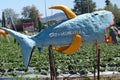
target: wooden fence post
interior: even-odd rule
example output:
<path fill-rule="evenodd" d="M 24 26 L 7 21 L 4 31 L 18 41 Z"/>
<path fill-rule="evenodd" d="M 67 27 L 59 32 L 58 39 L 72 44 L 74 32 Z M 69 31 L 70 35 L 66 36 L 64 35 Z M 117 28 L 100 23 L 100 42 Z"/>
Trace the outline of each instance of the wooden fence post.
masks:
<path fill-rule="evenodd" d="M 49 52 L 49 57 L 50 69 L 50 74 L 51 80 L 56 80 L 56 72 L 54 64 L 54 57 L 52 49 L 52 45 L 51 44 L 48 48 Z"/>

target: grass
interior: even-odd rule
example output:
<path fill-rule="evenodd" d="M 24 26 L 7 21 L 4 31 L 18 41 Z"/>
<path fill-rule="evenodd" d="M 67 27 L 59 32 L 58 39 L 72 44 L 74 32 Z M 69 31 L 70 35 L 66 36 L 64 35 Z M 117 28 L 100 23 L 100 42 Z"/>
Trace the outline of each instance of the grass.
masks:
<path fill-rule="evenodd" d="M 7 75 L 18 77 L 16 76 L 23 75 L 33 73 L 37 74 L 38 73 L 42 74 L 43 75 L 47 75 L 50 73 L 49 64 L 48 48 L 44 48 L 40 53 L 36 47 L 34 51 L 33 53 L 32 56 L 29 66 L 30 67 L 35 67 L 35 69 L 34 70 L 38 71 L 36 72 L 32 72 L 26 71 L 25 67 L 24 67 L 22 58 L 21 49 L 19 45 L 14 43 L 14 39 L 11 37 L 9 37 L 10 41 L 10 43 L 5 42 L 5 39 L 1 37 L 0 38 L 0 73 L 0 77 L 7 76 L 9 76 Z M 81 48 L 73 54 L 69 55 L 61 54 L 55 51 L 53 51 L 54 56 L 55 66 L 57 73 L 57 75 L 67 74 L 71 74 L 71 75 L 75 74 L 84 75 L 87 77 L 89 72 L 93 73 L 94 72 L 94 68 L 93 67 L 96 62 L 97 57 L 95 49 L 95 45 L 93 44 L 82 44 Z M 100 72 L 109 71 L 116 71 L 120 72 L 120 49 L 119 45 L 111 44 L 100 43 L 99 45 L 98 45 L 100 49 L 101 59 L 100 68 Z M 14 70 L 20 71 L 24 71 L 24 73 L 18 73 Z M 113 76 L 113 79 L 111 80 L 115 80 L 117 78 Z M 37 78 L 33 79 L 36 80 L 37 80 Z M 29 79 L 30 78 L 26 79 L 29 80 Z M 91 80 L 93 79 L 91 78 L 90 78 Z M 110 78 L 112 77 L 107 77 Z M 83 80 L 85 80 L 84 78 Z"/>

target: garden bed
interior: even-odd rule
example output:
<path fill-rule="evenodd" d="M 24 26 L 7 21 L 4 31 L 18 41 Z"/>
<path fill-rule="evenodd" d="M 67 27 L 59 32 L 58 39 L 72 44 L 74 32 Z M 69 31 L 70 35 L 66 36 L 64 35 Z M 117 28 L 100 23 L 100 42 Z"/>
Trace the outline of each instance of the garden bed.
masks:
<path fill-rule="evenodd" d="M 13 41 L 13 39 L 14 38 L 10 37 L 10 43 L 6 43 L 1 37 L 0 42 L 0 77 L 5 77 L 5 76 L 9 77 L 10 76 L 14 77 L 18 77 L 22 75 L 28 75 L 35 74 L 39 75 L 48 76 L 50 74 L 49 63 L 48 48 L 44 48 L 40 53 L 36 47 L 33 53 L 29 66 L 29 68 L 30 69 L 26 70 L 23 64 L 22 56 L 21 54 L 21 50 L 20 46 L 16 43 L 16 45 Z M 69 55 L 61 54 L 55 51 L 53 52 L 55 64 L 56 72 L 57 72 L 57 76 L 61 76 L 63 74 L 69 74 L 74 75 L 76 74 L 80 75 L 77 77 L 81 77 L 81 75 L 83 75 L 87 77 L 89 77 L 89 73 L 93 74 L 94 70 L 94 67 L 93 67 L 96 63 L 97 56 L 96 53 L 94 44 L 82 44 L 82 46 L 78 51 L 73 54 Z M 120 70 L 120 49 L 119 45 L 109 44 L 102 43 L 98 45 L 100 49 L 100 71 L 101 73 L 107 71 L 115 71 L 119 73 L 117 74 L 115 74 L 119 76 Z M 109 75 L 113 75 L 113 76 L 115 75 L 111 74 Z"/>

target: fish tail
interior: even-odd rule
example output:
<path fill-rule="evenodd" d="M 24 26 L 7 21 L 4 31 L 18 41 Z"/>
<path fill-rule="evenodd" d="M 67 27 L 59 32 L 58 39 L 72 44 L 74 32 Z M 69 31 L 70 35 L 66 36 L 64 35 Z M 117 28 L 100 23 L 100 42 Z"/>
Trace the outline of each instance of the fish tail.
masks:
<path fill-rule="evenodd" d="M 21 47 L 22 55 L 23 61 L 26 68 L 28 68 L 28 67 L 31 57 L 33 50 L 36 44 L 35 41 L 30 38 L 26 35 L 20 33 L 13 30 L 2 27 L 0 27 L 3 31 L 4 30 L 9 34 L 15 38 L 19 43 Z"/>
<path fill-rule="evenodd" d="M 28 38 L 28 39 L 23 40 L 25 41 L 19 41 L 19 43 L 21 47 L 22 52 L 22 56 L 24 63 L 24 64 L 27 69 L 32 55 L 32 51 L 33 52 L 35 46 L 35 42 L 32 40 Z"/>

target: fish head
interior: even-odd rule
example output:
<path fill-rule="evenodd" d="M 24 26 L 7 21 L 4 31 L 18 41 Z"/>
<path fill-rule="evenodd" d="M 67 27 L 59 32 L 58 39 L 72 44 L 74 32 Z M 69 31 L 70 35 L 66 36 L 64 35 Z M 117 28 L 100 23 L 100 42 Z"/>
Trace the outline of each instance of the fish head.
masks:
<path fill-rule="evenodd" d="M 112 12 L 105 10 L 101 10 L 103 11 L 97 11 L 93 12 L 92 16 L 97 19 L 94 20 L 97 20 L 99 23 L 100 28 L 101 32 L 104 32 L 104 36 L 103 34 L 104 37 L 104 40 L 107 41 L 107 40 L 106 36 L 107 38 L 109 33 L 107 29 L 112 25 L 114 24 L 114 16 Z M 109 41 L 111 41 L 110 39 Z"/>
<path fill-rule="evenodd" d="M 105 29 L 105 28 L 110 26 L 110 25 L 114 24 L 114 16 L 112 12 L 105 10 L 100 10 L 102 11 L 97 11 L 93 12 L 92 16 L 96 18 L 97 18 L 97 19 L 100 23 L 101 28 Z"/>

